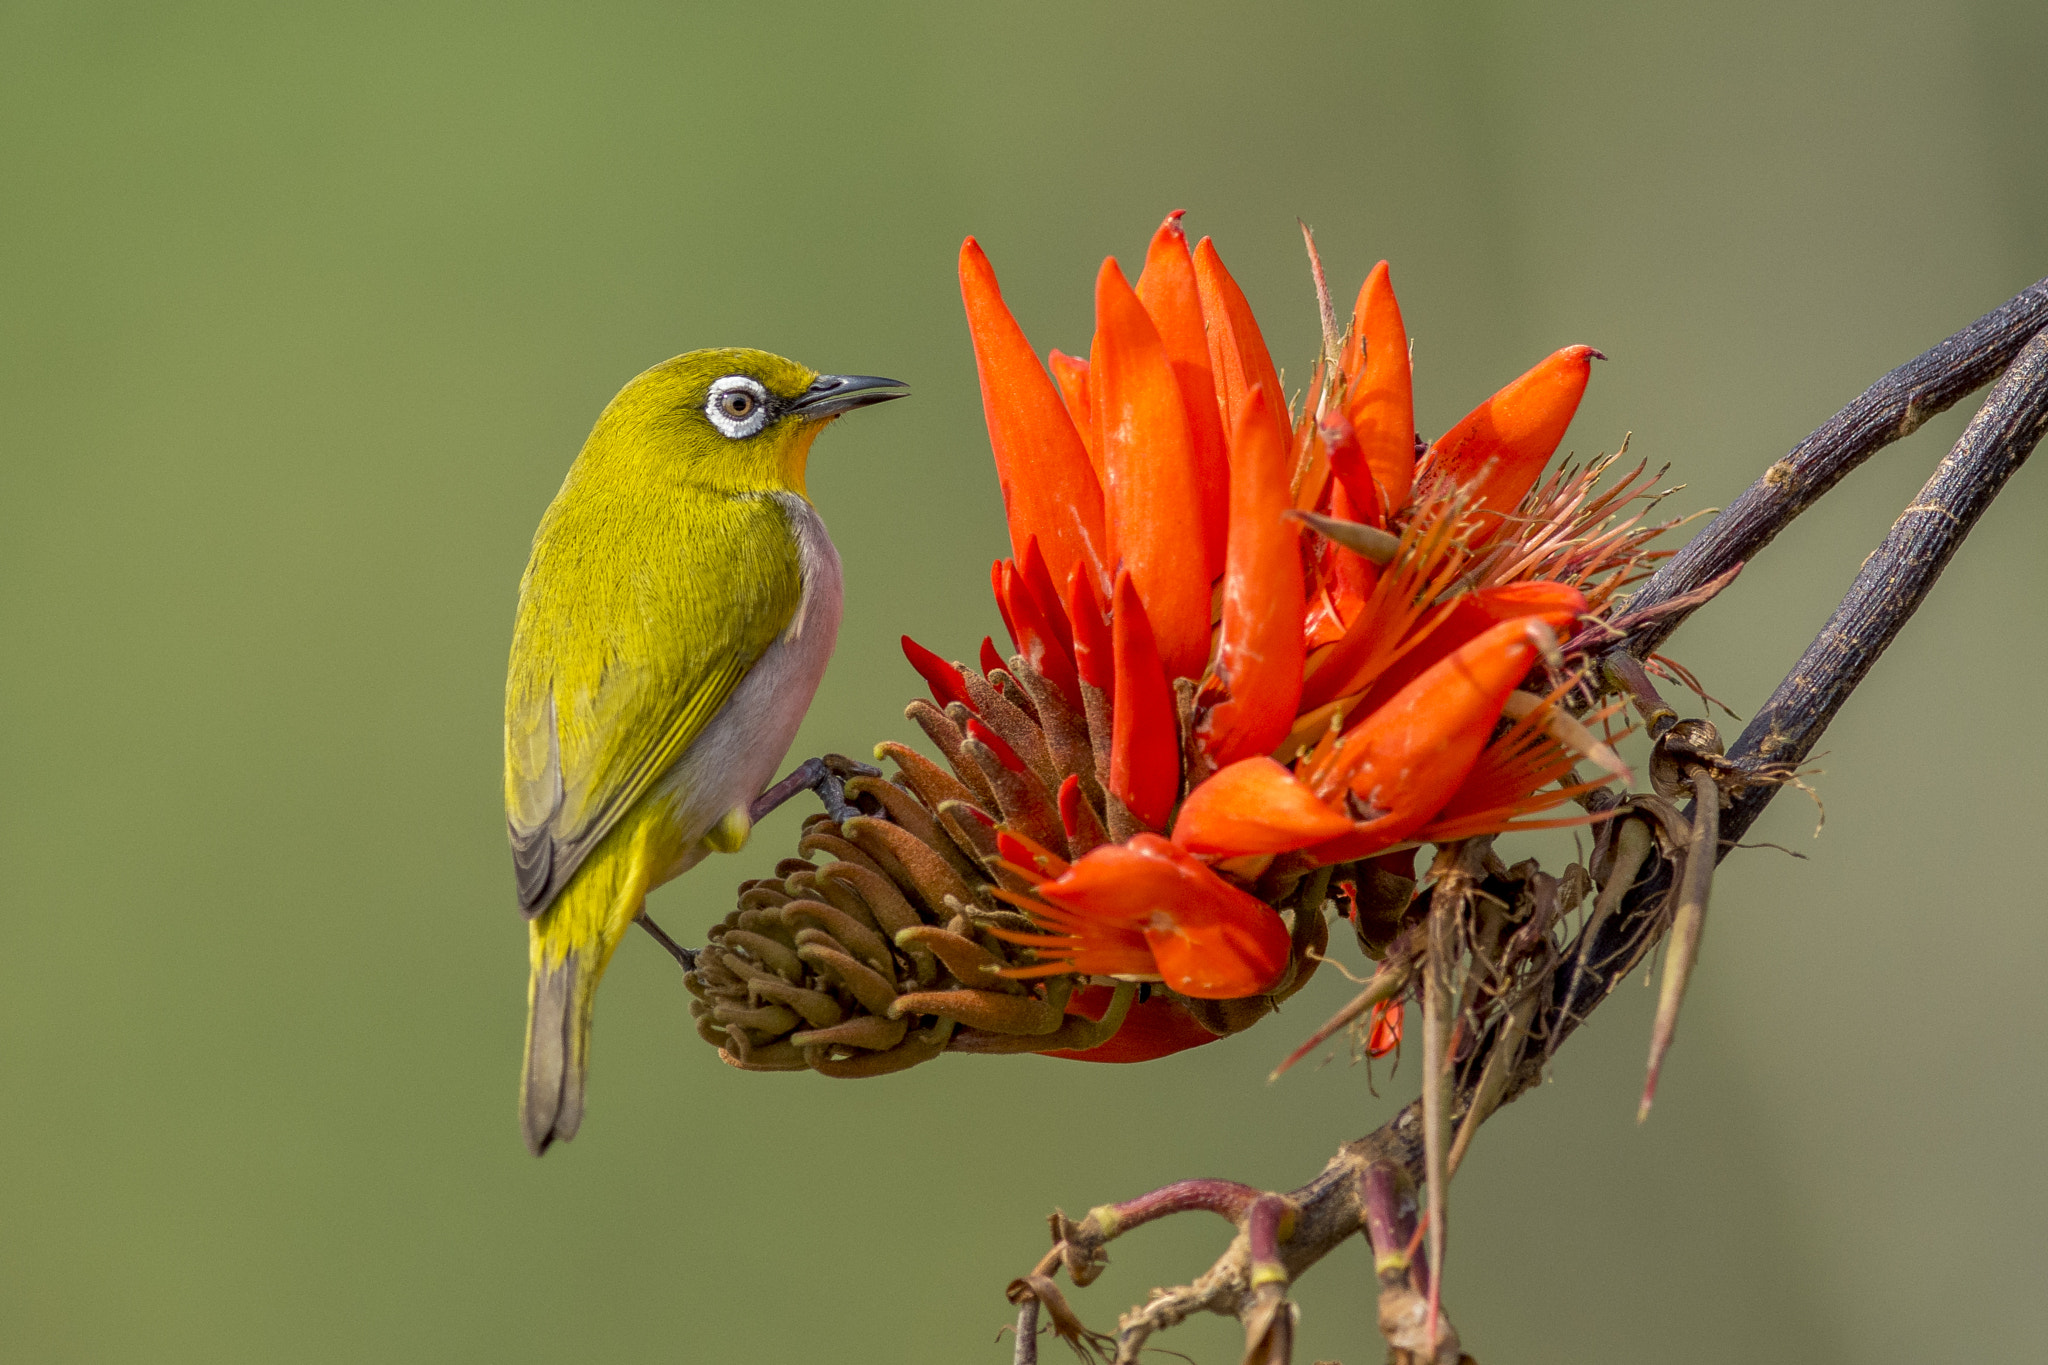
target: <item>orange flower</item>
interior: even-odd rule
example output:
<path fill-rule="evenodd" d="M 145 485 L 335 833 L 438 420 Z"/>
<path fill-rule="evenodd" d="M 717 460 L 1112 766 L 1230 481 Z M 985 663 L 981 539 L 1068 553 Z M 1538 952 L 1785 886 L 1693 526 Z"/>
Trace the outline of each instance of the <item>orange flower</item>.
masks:
<path fill-rule="evenodd" d="M 1228 998 L 1268 991 L 1288 967 L 1289 937 L 1276 913 L 1230 878 L 1288 852 L 1343 863 L 1397 848 L 1549 823 L 1528 818 L 1599 785 L 1570 778 L 1590 736 L 1520 689 L 1561 632 L 1597 613 L 1646 561 L 1653 528 L 1618 515 L 1647 492 L 1636 476 L 1596 493 L 1606 462 L 1541 479 L 1577 408 L 1598 351 L 1567 346 L 1501 390 L 1418 456 L 1406 328 L 1383 261 L 1360 288 L 1349 334 L 1315 367 L 1303 412 L 1292 413 L 1251 308 L 1208 238 L 1190 248 L 1175 212 L 1154 233 L 1135 289 L 1112 258 L 1096 274 L 1096 321 L 1086 360 L 1052 351 L 1043 367 L 1004 305 L 988 260 L 971 238 L 961 250 L 961 277 L 1013 552 L 993 567 L 994 595 L 1019 654 L 1071 710 L 1094 757 L 1046 780 L 1078 859 L 1070 864 L 1005 843 L 1006 864 L 1033 892 L 1005 891 L 1049 932 L 1001 935 L 1036 948 L 1041 962 L 1017 973 L 1157 978 L 1188 997 Z M 1091 1059 L 1135 1059 L 1207 1040 L 1171 1002 L 1147 1002 Z M 906 640 L 904 647 L 940 702 L 975 706 L 966 673 Z M 967 727 L 1017 772 L 1026 765 L 976 719 Z M 1374 1042 L 1399 1039 L 1398 1009 L 1375 1019 Z M 1304 534 L 1297 512 L 1329 534 Z"/>
<path fill-rule="evenodd" d="M 1254 754 L 1269 754 L 1289 733 L 1302 690 L 1304 584 L 1300 572 L 1297 524 L 1282 517 L 1288 506 L 1289 451 L 1267 409 L 1278 400 L 1257 385 L 1250 392 L 1236 429 L 1230 470 L 1228 550 L 1223 578 L 1221 627 L 1216 660 L 1203 684 L 1195 735 L 1209 762 L 1222 766 Z"/>
<path fill-rule="evenodd" d="M 1278 981 L 1289 964 L 1290 936 L 1278 914 L 1254 897 L 1223 880 L 1205 864 L 1157 835 L 1141 834 L 1124 843 L 1100 847 L 1035 888 L 1037 900 L 1003 893 L 1057 933 L 1038 936 L 991 928 L 997 936 L 1036 948 L 1042 960 L 1037 966 L 1009 970 L 1006 975 L 1028 977 L 1072 972 L 1162 980 L 1175 991 L 1192 998 L 1231 999 L 1264 993 Z"/>
<path fill-rule="evenodd" d="M 1574 416 L 1590 376 L 1590 360 L 1606 358 L 1591 347 L 1579 345 L 1557 351 L 1482 404 L 1431 446 L 1420 475 L 1466 488 L 1473 507 L 1481 513 L 1482 537 L 1518 506 L 1533 487 Z"/>
<path fill-rule="evenodd" d="M 1174 827 L 1173 842 L 1194 854 L 1216 856 L 1275 854 L 1309 847 L 1351 833 L 1352 820 L 1327 805 L 1282 765 L 1267 757 L 1255 757 L 1228 766 L 1194 789 L 1182 806 Z"/>

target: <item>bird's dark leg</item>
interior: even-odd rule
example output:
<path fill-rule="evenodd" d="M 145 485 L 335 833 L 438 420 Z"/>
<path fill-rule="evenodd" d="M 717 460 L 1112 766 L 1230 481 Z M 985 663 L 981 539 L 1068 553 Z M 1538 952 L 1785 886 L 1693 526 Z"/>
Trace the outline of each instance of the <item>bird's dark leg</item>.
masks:
<path fill-rule="evenodd" d="M 756 823 L 798 793 L 807 789 L 816 792 L 826 811 L 836 821 L 842 821 L 864 813 L 846 800 L 844 788 L 847 780 L 855 776 L 881 776 L 880 770 L 837 755 L 828 756 L 808 759 L 756 798 L 749 809 L 750 819 Z"/>
<path fill-rule="evenodd" d="M 643 911 L 635 919 L 648 933 L 676 959 L 686 972 L 694 969 L 696 953 L 677 943 Z"/>
<path fill-rule="evenodd" d="M 854 776 L 882 776 L 879 769 L 835 754 L 806 760 L 755 799 L 749 807 L 749 821 L 756 823 L 798 793 L 806 789 L 816 791 L 829 816 L 838 822 L 864 813 L 845 798 L 845 783 Z M 635 919 L 687 971 L 694 969 L 696 953 L 680 945 L 655 923 L 643 910 Z"/>

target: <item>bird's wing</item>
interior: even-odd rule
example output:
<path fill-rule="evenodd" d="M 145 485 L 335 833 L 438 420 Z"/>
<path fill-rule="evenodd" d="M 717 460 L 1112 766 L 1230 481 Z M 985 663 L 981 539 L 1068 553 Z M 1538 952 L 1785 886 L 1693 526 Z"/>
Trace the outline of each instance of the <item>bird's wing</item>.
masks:
<path fill-rule="evenodd" d="M 550 512 L 541 529 L 522 589 L 508 683 L 506 721 L 506 801 L 520 905 L 529 918 L 550 905 L 593 848 L 685 752 L 799 609 L 803 588 L 795 539 L 783 509 L 771 499 L 702 499 L 686 531 L 670 509 L 643 498 L 627 502 L 585 502 Z"/>

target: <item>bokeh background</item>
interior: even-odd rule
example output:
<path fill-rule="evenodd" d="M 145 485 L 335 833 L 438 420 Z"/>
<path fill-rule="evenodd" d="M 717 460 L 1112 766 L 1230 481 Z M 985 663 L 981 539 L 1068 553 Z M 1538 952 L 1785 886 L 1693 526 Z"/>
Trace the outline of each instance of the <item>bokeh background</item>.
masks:
<path fill-rule="evenodd" d="M 1200 1173 L 1290 1188 L 1413 1092 L 1413 1064 L 1378 1088 L 1342 1061 L 1264 1085 L 1271 1063 L 1348 992 L 1332 972 L 1277 1023 L 1144 1069 L 961 1057 L 867 1084 L 731 1072 L 692 1036 L 674 967 L 650 942 L 629 940 L 602 993 L 589 1121 L 576 1143 L 532 1161 L 514 1123 L 525 966 L 499 807 L 500 688 L 514 591 L 532 528 L 598 409 L 629 375 L 685 348 L 738 343 L 913 381 L 916 398 L 841 423 L 815 451 L 811 485 L 848 567 L 843 642 L 797 754 L 907 737 L 899 631 L 963 655 L 996 623 L 984 586 L 1003 534 L 952 266 L 961 236 L 978 234 L 1037 345 L 1086 348 L 1092 270 L 1108 252 L 1132 264 L 1168 209 L 1217 239 L 1296 374 L 1316 344 L 1296 216 L 1313 223 L 1340 292 L 1388 256 L 1417 347 L 1419 419 L 1433 432 L 1554 346 L 1584 340 L 1608 353 L 1568 443 L 1672 462 L 1681 511 L 1716 506 L 1871 380 L 2048 272 L 2048 126 L 2033 69 L 2048 35 L 2038 4 L 908 5 L 8 5 L 0 15 L 0 692 L 7 718 L 0 846 L 0 1358 L 9 1361 L 1007 1361 L 1002 1286 L 1044 1247 L 1043 1218 Z M 1447 1301 L 1480 1358 L 1532 1362 L 2024 1358 L 2048 1332 L 2048 1180 L 2042 1172 L 2041 734 L 2025 703 L 2048 658 L 2040 542 L 2048 470 L 2023 473 L 1826 740 L 1826 833 L 1796 794 L 1778 801 L 1749 851 L 1726 868 L 1677 1050 L 1652 1122 L 1633 1123 L 1651 994 L 1632 985 L 1558 1059 L 1554 1080 L 1490 1124 L 1456 1186 Z M 1769 550 L 1673 647 L 1738 712 L 1754 709 L 1963 424 L 1958 410 L 1880 456 Z M 1126 1240 L 1078 1306 L 1093 1323 L 1208 1264 L 1222 1225 L 1182 1219 Z M 1303 1359 L 1378 1360 L 1366 1247 L 1354 1242 L 1302 1284 Z M 794 844 L 795 808 L 735 856 L 664 889 L 654 908 L 689 938 Z M 1206 1364 L 1236 1359 L 1235 1325 L 1213 1320 L 1164 1340 Z"/>

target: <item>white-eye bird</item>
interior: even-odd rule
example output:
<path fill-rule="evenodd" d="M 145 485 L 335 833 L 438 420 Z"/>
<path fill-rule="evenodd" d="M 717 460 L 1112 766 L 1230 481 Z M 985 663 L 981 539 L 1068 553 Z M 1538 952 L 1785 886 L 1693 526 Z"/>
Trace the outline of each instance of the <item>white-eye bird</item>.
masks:
<path fill-rule="evenodd" d="M 820 429 L 842 412 L 905 395 L 899 382 L 870 376 L 823 375 L 758 349 L 712 349 L 680 355 L 637 376 L 607 405 L 540 524 L 521 586 L 509 667 L 505 718 L 506 804 L 518 895 L 530 934 L 529 1022 L 521 1101 L 524 1136 L 534 1154 L 576 1133 L 582 1116 L 593 993 L 613 952 L 641 912 L 648 890 L 688 870 L 710 852 L 738 850 L 751 831 L 752 806 L 780 765 L 827 666 L 841 614 L 841 564 L 821 518 L 806 497 L 807 454 Z"/>

